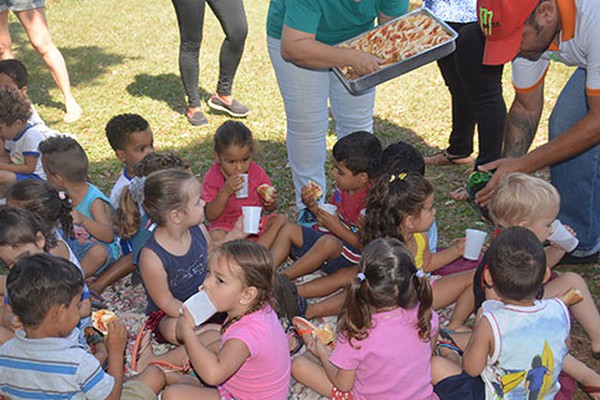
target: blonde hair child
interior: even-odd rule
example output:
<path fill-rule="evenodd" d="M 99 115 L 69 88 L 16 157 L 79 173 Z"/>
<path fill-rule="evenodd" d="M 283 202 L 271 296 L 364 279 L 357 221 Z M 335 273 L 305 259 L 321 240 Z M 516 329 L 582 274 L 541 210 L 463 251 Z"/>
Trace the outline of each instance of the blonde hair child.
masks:
<path fill-rule="evenodd" d="M 541 179 L 522 173 L 515 173 L 504 176 L 489 204 L 490 214 L 498 227 L 502 229 L 514 226 L 520 226 L 530 229 L 536 236 L 541 243 L 546 242 L 548 237 L 552 232 L 551 225 L 558 215 L 560 204 L 560 197 L 558 191 L 549 183 Z M 594 358 L 600 358 L 600 315 L 585 280 L 578 274 L 574 272 L 564 272 L 559 275 L 553 273 L 554 277 L 544 283 L 543 298 L 559 297 L 570 289 L 578 289 L 581 293 L 584 300 L 569 307 L 573 314 L 590 338 Z M 550 242 L 550 246 L 544 246 L 547 268 L 553 267 L 566 254 L 564 250 Z M 487 298 L 493 293 L 488 289 L 485 293 Z M 476 282 L 475 291 L 483 289 Z"/>
<path fill-rule="evenodd" d="M 165 170 L 152 173 L 146 178 L 137 178 L 131 182 L 129 191 L 138 194 L 136 198 L 150 219 L 156 224 L 156 228 L 140 252 L 139 267 L 148 297 L 148 306 L 145 313 L 150 317 L 146 324 L 155 333 L 155 337 L 161 342 L 179 343 L 175 335 L 175 327 L 183 301 L 195 293 L 197 288 L 204 281 L 207 271 L 207 255 L 212 244 L 210 236 L 202 223 L 204 216 L 204 202 L 201 197 L 200 184 L 191 173 L 178 170 Z M 240 218 L 235 227 L 223 240 L 228 240 L 242 236 Z M 137 185 L 139 190 L 130 188 Z"/>

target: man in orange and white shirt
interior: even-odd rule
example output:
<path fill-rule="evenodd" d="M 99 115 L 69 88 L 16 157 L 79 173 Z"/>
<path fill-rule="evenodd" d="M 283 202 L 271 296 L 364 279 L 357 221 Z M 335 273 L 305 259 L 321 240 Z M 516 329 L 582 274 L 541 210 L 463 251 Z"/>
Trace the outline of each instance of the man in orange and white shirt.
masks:
<path fill-rule="evenodd" d="M 497 170 L 488 186 L 478 193 L 477 202 L 486 205 L 503 174 L 518 171 L 528 173 L 550 166 L 552 184 L 559 190 L 562 200 L 558 219 L 575 229 L 580 242 L 574 252 L 566 255 L 562 262 L 572 264 L 598 261 L 600 222 L 600 2 L 593 0 L 478 0 L 478 16 L 481 29 L 486 36 L 486 45 L 483 64 L 499 65 L 512 60 L 513 79 L 516 95 L 507 117 L 504 140 L 503 159 L 481 166 L 481 170 Z M 555 105 L 549 120 L 549 142 L 527 153 L 537 130 L 544 102 L 544 80 L 551 59 L 577 68 L 563 89 Z"/>

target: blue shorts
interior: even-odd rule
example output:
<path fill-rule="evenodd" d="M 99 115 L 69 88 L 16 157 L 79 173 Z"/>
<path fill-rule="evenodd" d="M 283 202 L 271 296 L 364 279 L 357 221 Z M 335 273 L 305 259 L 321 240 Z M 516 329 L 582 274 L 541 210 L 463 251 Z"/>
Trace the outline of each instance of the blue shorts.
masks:
<path fill-rule="evenodd" d="M 480 376 L 472 377 L 463 371 L 460 375 L 455 375 L 444 379 L 434 386 L 434 391 L 441 400 L 485 400 L 486 396 L 485 385 Z"/>
<path fill-rule="evenodd" d="M 25 180 L 31 179 L 34 180 L 43 180 L 40 176 L 34 173 L 32 174 L 27 174 L 15 173 L 16 177 L 16 181 L 19 182 Z M 1 3 L 2 0 L 0 0 Z"/>
<path fill-rule="evenodd" d="M 107 253 L 107 259 L 105 263 L 96 271 L 94 275 L 98 275 L 112 265 L 118 258 L 112 251 L 111 245 L 102 242 L 96 241 L 87 240 L 82 243 L 80 240 L 76 239 L 67 238 L 66 241 L 69 246 L 77 258 L 80 262 L 90 248 L 98 244 L 103 246 Z"/>
<path fill-rule="evenodd" d="M 330 274 L 340 269 L 340 268 L 353 266 L 357 264 L 360 257 L 360 252 L 342 240 L 343 247 L 342 254 L 334 259 L 324 262 L 320 269 L 327 274 Z M 295 258 L 299 258 L 306 254 L 322 236 L 328 235 L 328 233 L 321 232 L 313 229 L 312 228 L 302 227 L 302 231 L 303 245 L 300 247 L 294 247 L 292 250 L 292 256 Z M 351 254 L 357 257 L 354 261 L 351 257 L 346 256 L 346 254 Z"/>
<path fill-rule="evenodd" d="M 0 12 L 8 10 L 15 12 L 25 11 L 37 8 L 45 7 L 45 0 L 0 0 Z"/>

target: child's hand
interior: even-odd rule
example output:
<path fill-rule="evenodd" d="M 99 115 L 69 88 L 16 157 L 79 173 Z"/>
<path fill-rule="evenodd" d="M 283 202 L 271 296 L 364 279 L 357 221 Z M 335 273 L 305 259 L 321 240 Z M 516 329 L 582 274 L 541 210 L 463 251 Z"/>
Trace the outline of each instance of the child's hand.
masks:
<path fill-rule="evenodd" d="M 243 239 L 247 237 L 249 235 L 243 231 L 243 215 L 241 215 L 237 220 L 232 229 L 227 236 L 229 240 L 239 239 Z"/>
<path fill-rule="evenodd" d="M 262 197 L 260 197 L 261 200 L 265 209 L 268 210 L 272 210 L 275 208 L 277 201 L 278 197 L 278 193 L 275 189 L 271 194 L 269 201 L 267 201 Z"/>
<path fill-rule="evenodd" d="M 194 334 L 195 322 L 193 317 L 189 310 L 186 306 L 182 304 L 181 309 L 180 315 L 176 325 L 176 336 L 180 341 L 185 342 L 186 337 L 191 333 Z"/>
<path fill-rule="evenodd" d="M 340 224 L 339 219 L 338 213 L 336 211 L 333 215 L 329 213 L 322 208 L 321 207 L 317 207 L 315 214 L 316 219 L 319 225 L 323 227 L 331 230 L 332 227 Z"/>
<path fill-rule="evenodd" d="M 307 350 L 318 358 L 322 360 L 328 358 L 329 352 L 326 346 L 325 346 L 311 334 L 312 335 L 303 335 L 303 338 L 307 347 Z"/>
<path fill-rule="evenodd" d="M 71 215 L 73 219 L 73 223 L 78 225 L 82 225 L 84 216 L 78 211 L 74 209 L 71 211 Z"/>
<path fill-rule="evenodd" d="M 123 354 L 126 345 L 127 339 L 127 331 L 122 321 L 117 318 L 115 318 L 107 323 L 107 330 L 108 332 L 105 338 L 105 344 L 108 349 L 109 353 L 118 354 Z"/>
<path fill-rule="evenodd" d="M 223 190 L 229 195 L 231 195 L 243 188 L 244 182 L 244 178 L 240 175 L 232 175 L 226 177 L 225 185 L 224 185 L 222 190 Z"/>
<path fill-rule="evenodd" d="M 316 201 L 312 196 L 311 190 L 309 185 L 306 185 L 302 187 L 301 194 L 301 198 L 303 203 L 311 210 L 317 205 Z"/>
<path fill-rule="evenodd" d="M 465 248 L 466 240 L 466 238 L 461 238 L 450 248 L 453 253 L 454 254 L 455 254 L 457 258 L 463 256 Z"/>

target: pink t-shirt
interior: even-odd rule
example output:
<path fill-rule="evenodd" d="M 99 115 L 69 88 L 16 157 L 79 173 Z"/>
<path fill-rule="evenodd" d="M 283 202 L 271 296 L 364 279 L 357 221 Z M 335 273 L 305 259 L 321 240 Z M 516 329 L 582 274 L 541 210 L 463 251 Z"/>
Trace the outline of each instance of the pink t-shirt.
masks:
<path fill-rule="evenodd" d="M 223 344 L 230 339 L 240 339 L 247 347 L 251 355 L 245 362 L 222 386 L 238 400 L 254 399 L 286 400 L 289 395 L 291 364 L 287 338 L 279 321 L 276 314 L 269 305 L 260 310 L 243 317 L 226 330 L 221 339 Z"/>
<path fill-rule="evenodd" d="M 244 199 L 238 199 L 234 194 L 230 196 L 223 211 L 219 217 L 209 223 L 208 227 L 209 231 L 217 228 L 229 231 L 233 228 L 238 218 L 242 215 L 242 206 L 261 206 L 263 205 L 256 189 L 261 185 L 265 183 L 271 185 L 271 181 L 265 171 L 256 162 L 251 161 L 248 171 L 248 197 Z M 202 199 L 207 203 L 213 201 L 225 183 L 225 178 L 220 170 L 220 165 L 215 162 L 207 172 L 202 183 Z"/>
<path fill-rule="evenodd" d="M 338 336 L 336 346 L 329 359 L 338 368 L 357 371 L 353 390 L 354 400 L 372 399 L 383 400 L 422 400 L 437 399 L 431 384 L 430 360 L 431 356 L 431 342 L 424 342 L 418 337 L 417 320 L 418 306 L 410 310 L 400 308 L 372 315 L 373 325 L 367 338 L 361 341 L 352 340 L 352 344 L 361 348 L 355 349 L 342 337 Z M 438 315 L 433 311 L 431 322 L 432 326 L 432 336 L 438 331 Z"/>

